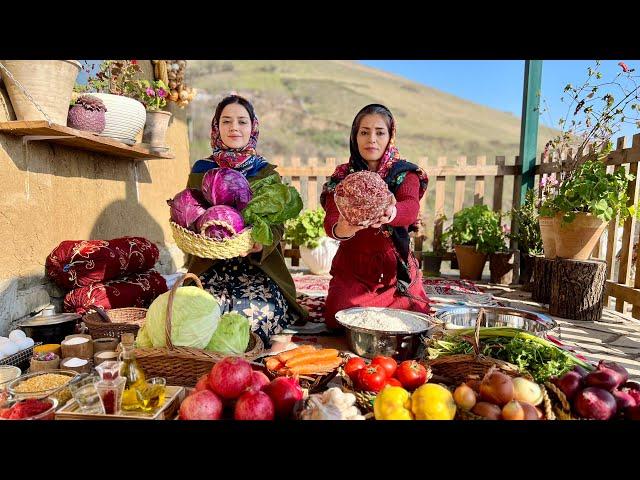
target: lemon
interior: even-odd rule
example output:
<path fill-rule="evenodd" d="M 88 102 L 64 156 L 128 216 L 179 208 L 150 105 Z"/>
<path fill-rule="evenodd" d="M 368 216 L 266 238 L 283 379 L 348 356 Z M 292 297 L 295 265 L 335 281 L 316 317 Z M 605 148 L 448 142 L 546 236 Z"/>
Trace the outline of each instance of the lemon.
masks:
<path fill-rule="evenodd" d="M 456 405 L 452 395 L 445 387 L 437 384 L 425 384 L 416 389 L 411 398 L 411 409 L 417 420 L 452 420 L 456 412 Z"/>

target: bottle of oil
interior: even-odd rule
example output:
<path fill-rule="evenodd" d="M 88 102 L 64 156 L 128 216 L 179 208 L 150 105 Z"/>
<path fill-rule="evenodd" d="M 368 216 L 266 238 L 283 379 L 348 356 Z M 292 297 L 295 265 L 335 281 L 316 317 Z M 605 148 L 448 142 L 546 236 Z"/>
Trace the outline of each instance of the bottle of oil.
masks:
<path fill-rule="evenodd" d="M 146 385 L 144 372 L 137 363 L 134 352 L 134 335 L 131 333 L 124 333 L 121 338 L 121 345 L 122 351 L 120 355 L 120 359 L 122 363 L 120 371 L 120 376 L 126 378 L 126 382 L 122 400 L 122 410 L 138 410 L 142 407 L 139 402 L 138 397 L 136 393 L 136 389 L 144 389 Z"/>

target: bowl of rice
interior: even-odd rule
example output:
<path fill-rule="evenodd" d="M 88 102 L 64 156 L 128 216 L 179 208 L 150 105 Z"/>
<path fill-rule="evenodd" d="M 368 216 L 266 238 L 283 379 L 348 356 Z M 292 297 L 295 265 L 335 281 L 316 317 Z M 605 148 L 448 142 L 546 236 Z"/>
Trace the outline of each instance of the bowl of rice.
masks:
<path fill-rule="evenodd" d="M 80 375 L 77 372 L 68 370 L 50 370 L 31 373 L 21 376 L 14 380 L 7 386 L 7 390 L 12 397 L 20 399 L 33 398 L 43 399 L 48 397 L 57 399 L 60 406 L 64 406 L 72 396 L 67 384 Z"/>
<path fill-rule="evenodd" d="M 372 358 L 377 355 L 390 356 L 397 360 L 414 359 L 420 357 L 420 350 L 423 346 L 422 337 L 428 336 L 430 330 L 436 326 L 436 320 L 431 316 L 410 311 L 390 308 L 366 307 L 354 307 L 337 312 L 335 316 L 338 323 L 345 328 L 347 341 L 352 352 L 362 357 Z"/>

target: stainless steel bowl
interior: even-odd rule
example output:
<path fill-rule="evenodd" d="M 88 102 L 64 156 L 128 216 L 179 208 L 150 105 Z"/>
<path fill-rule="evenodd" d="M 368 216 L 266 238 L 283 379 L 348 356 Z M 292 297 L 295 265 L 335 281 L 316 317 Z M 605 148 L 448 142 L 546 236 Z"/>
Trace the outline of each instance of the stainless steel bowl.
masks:
<path fill-rule="evenodd" d="M 480 327 L 508 327 L 521 329 L 539 336 L 545 336 L 547 331 L 557 327 L 557 323 L 552 318 L 545 314 L 507 307 L 482 307 L 485 312 L 484 320 Z M 448 306 L 441 309 L 436 315 L 439 321 L 442 322 L 445 329 L 450 330 L 475 327 L 480 307 L 470 307 Z"/>
<path fill-rule="evenodd" d="M 436 326 L 434 317 L 409 311 L 389 308 L 363 307 L 354 307 L 337 312 L 335 316 L 337 321 L 346 329 L 346 336 L 349 347 L 357 355 L 367 358 L 372 358 L 378 355 L 390 356 L 397 360 L 413 359 L 418 357 L 423 345 L 422 337 L 428 336 L 428 332 Z M 414 332 L 387 331 L 349 325 L 349 317 L 364 311 L 382 312 L 387 315 L 403 318 L 409 317 L 424 323 L 424 328 Z"/>

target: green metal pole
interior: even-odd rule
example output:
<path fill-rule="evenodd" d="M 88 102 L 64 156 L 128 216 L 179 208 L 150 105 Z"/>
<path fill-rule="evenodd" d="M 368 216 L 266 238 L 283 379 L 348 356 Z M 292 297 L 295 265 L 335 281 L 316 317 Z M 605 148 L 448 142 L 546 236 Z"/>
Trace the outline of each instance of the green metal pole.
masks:
<path fill-rule="evenodd" d="M 524 203 L 526 191 L 533 188 L 534 184 L 534 173 L 537 157 L 537 143 L 542 70 L 542 60 L 526 60 L 525 65 L 523 95 L 522 117 L 521 124 L 520 148 L 519 155 L 522 162 L 523 175 L 522 176 L 522 185 L 520 197 L 520 206 Z"/>

